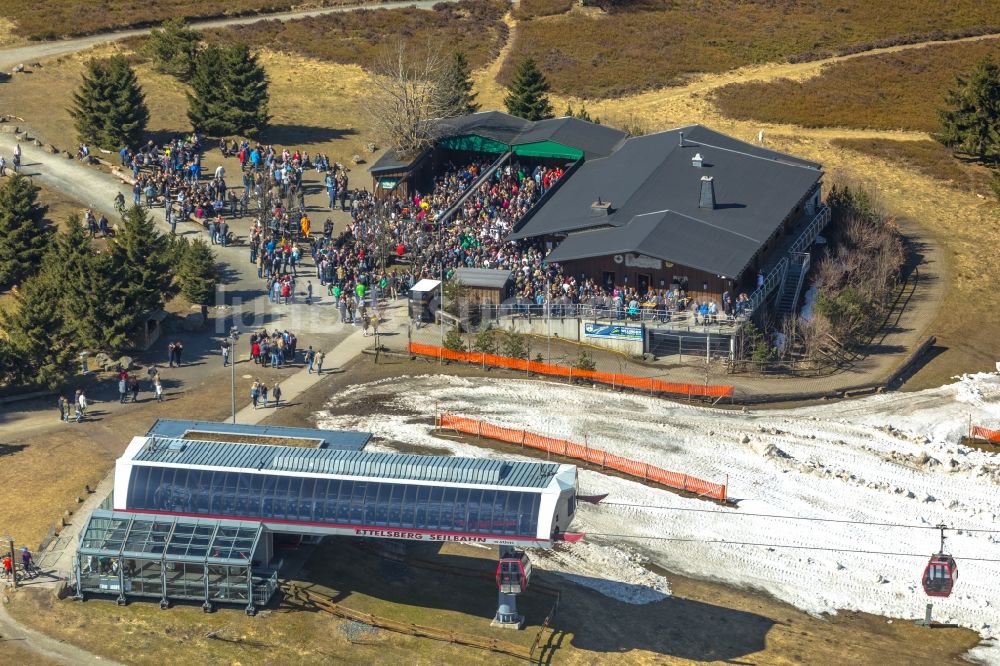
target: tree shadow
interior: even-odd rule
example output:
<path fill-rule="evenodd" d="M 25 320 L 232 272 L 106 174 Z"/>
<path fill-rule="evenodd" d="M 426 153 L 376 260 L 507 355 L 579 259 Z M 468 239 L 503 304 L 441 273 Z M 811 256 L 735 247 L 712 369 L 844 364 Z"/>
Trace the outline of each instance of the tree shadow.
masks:
<path fill-rule="evenodd" d="M 357 131 L 352 128 L 343 129 L 295 124 L 273 124 L 261 133 L 261 142 L 290 147 L 329 142 L 357 134 Z"/>

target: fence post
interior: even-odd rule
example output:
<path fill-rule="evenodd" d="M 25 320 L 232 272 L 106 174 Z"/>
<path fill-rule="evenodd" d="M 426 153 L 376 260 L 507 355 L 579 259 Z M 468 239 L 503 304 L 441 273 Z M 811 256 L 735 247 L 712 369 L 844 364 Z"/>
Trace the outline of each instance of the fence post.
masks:
<path fill-rule="evenodd" d="M 569 369 L 568 382 L 570 384 L 572 384 L 573 380 L 572 376 L 573 368 L 571 365 Z M 970 417 L 970 424 L 971 422 L 971 415 Z"/>
<path fill-rule="evenodd" d="M 678 343 L 678 362 L 682 362 L 683 356 L 682 352 L 683 340 L 683 336 L 677 335 Z"/>
<path fill-rule="evenodd" d="M 648 481 L 649 479 L 648 471 L 649 469 L 649 465 L 647 462 L 644 467 L 643 480 Z"/>
<path fill-rule="evenodd" d="M 688 490 L 687 478 L 687 474 L 683 474 L 683 480 L 682 484 L 683 486 L 683 490 L 686 491 Z"/>
<path fill-rule="evenodd" d="M 706 334 L 706 363 L 710 363 L 710 347 L 711 333 Z"/>
<path fill-rule="evenodd" d="M 482 421 L 478 420 L 476 421 L 477 427 L 477 436 L 480 440 L 482 437 Z"/>
<path fill-rule="evenodd" d="M 613 373 L 612 376 L 612 389 L 614 390 L 616 386 L 616 373 Z"/>

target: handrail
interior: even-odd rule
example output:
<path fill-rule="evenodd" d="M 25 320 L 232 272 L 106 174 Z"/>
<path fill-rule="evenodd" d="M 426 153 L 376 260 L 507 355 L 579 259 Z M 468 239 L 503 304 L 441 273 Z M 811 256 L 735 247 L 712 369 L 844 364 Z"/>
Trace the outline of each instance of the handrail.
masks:
<path fill-rule="evenodd" d="M 790 255 L 804 252 L 807 247 L 813 242 L 821 229 L 825 227 L 830 220 L 831 216 L 831 210 L 827 205 L 822 204 L 819 210 L 796 240 L 792 244 L 789 248 L 788 253 Z"/>
<path fill-rule="evenodd" d="M 779 283 L 784 280 L 789 261 L 787 257 L 783 257 L 766 277 L 761 287 L 755 290 L 749 297 L 749 303 L 747 309 L 752 313 L 762 304 Z"/>
<path fill-rule="evenodd" d="M 457 212 L 469 197 L 489 178 L 490 178 L 503 163 L 512 156 L 512 152 L 508 151 L 503 154 L 474 181 L 459 197 L 452 205 L 435 218 L 435 224 L 442 225 Z"/>
<path fill-rule="evenodd" d="M 798 278 L 792 302 L 794 310 L 794 304 L 798 303 L 798 301 L 805 278 L 807 272 L 811 262 L 811 254 L 807 253 L 800 253 L 799 257 L 801 264 L 801 271 Z"/>

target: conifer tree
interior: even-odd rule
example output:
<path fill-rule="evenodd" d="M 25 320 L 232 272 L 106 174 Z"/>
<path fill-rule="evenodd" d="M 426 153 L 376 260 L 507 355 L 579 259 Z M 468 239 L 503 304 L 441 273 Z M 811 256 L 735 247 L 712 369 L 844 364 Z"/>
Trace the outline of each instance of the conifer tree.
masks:
<path fill-rule="evenodd" d="M 49 235 L 48 231 L 43 225 L 43 217 L 47 209 L 37 203 L 38 188 L 32 184 L 30 180 L 22 175 L 17 174 L 0 183 L 0 285 L 8 287 L 37 272 Z"/>
<path fill-rule="evenodd" d="M 950 89 L 945 98 L 946 108 L 939 111 L 942 128 L 939 138 L 944 144 L 985 161 L 991 158 L 995 161 L 1000 160 L 1000 67 L 988 56 L 977 64 L 969 75 L 957 75 L 954 89 Z"/>
<path fill-rule="evenodd" d="M 210 136 L 244 135 L 255 136 L 266 128 L 269 120 L 268 109 L 269 99 L 267 74 L 255 56 L 244 43 L 224 47 L 209 46 L 198 54 L 191 81 L 192 91 L 188 95 L 188 117 L 194 127 Z"/>
<path fill-rule="evenodd" d="M 194 70 L 195 58 L 201 38 L 199 33 L 187 26 L 182 17 L 165 20 L 160 29 L 152 30 L 143 48 L 144 53 L 152 58 L 156 71 L 174 76 L 182 81 L 188 81 Z"/>
<path fill-rule="evenodd" d="M 234 44 L 227 48 L 225 55 L 225 76 L 228 107 L 228 118 L 232 134 L 244 135 L 254 137 L 267 128 L 270 117 L 268 113 L 269 98 L 268 87 L 269 82 L 265 71 L 246 44 Z"/>
<path fill-rule="evenodd" d="M 546 93 L 550 90 L 549 84 L 532 58 L 525 58 L 518 66 L 504 101 L 508 113 L 532 121 L 547 119 L 553 117 L 553 110 Z"/>
<path fill-rule="evenodd" d="M 227 106 L 223 81 L 223 49 L 218 46 L 209 46 L 198 53 L 190 80 L 191 92 L 187 93 L 188 103 L 187 115 L 194 128 L 211 136 L 225 136 L 230 134 L 225 114 Z"/>
<path fill-rule="evenodd" d="M 122 230 L 109 242 L 110 255 L 117 271 L 122 274 L 126 308 L 129 318 L 136 322 L 148 312 L 162 308 L 165 302 L 177 292 L 173 284 L 174 271 L 168 239 L 156 230 L 152 219 L 141 206 L 134 206 L 127 210 L 122 219 Z"/>
<path fill-rule="evenodd" d="M 57 273 L 49 267 L 36 276 L 25 281 L 17 291 L 15 308 L 4 311 L 0 319 L 7 338 L 6 346 L 12 360 L 6 372 L 8 381 L 20 385 L 40 385 L 53 389 L 74 373 L 78 366 L 81 347 L 78 338 L 68 332 L 65 323 L 66 314 L 61 305 Z"/>
<path fill-rule="evenodd" d="M 476 94 L 473 90 L 470 67 L 463 52 L 455 51 L 451 60 L 442 72 L 438 85 L 440 99 L 445 111 L 444 116 L 457 116 L 471 114 L 477 112 L 481 106 L 476 103 Z"/>
<path fill-rule="evenodd" d="M 110 150 L 116 150 L 123 145 L 135 146 L 141 143 L 149 118 L 149 114 L 144 95 L 134 72 L 125 57 L 120 55 L 105 59 L 93 59 L 89 61 L 81 85 L 73 95 L 73 105 L 70 112 L 81 141 Z"/>
<path fill-rule="evenodd" d="M 187 300 L 196 305 L 208 305 L 213 304 L 218 277 L 217 269 L 213 252 L 205 241 L 199 238 L 190 243 L 183 252 L 178 271 L 181 292 Z"/>
<path fill-rule="evenodd" d="M 74 289 L 68 300 L 67 323 L 81 346 L 93 350 L 116 351 L 127 347 L 130 335 L 134 333 L 143 313 L 135 311 L 131 304 L 131 296 L 126 289 L 127 281 L 126 273 L 116 263 L 109 253 L 94 254 L 87 262 L 85 272 L 74 280 Z"/>

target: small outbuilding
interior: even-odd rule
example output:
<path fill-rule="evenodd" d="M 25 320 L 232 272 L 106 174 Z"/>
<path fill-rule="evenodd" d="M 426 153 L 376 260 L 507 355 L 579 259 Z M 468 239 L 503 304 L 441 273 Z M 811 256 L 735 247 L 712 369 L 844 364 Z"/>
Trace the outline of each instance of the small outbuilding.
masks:
<path fill-rule="evenodd" d="M 464 286 L 468 300 L 471 305 L 486 306 L 497 306 L 513 295 L 514 284 L 512 271 L 506 270 L 500 270 L 476 268 L 459 268 L 454 271 L 452 278 Z"/>
<path fill-rule="evenodd" d="M 434 314 L 440 301 L 441 281 L 429 279 L 422 279 L 410 288 L 408 301 L 411 320 L 418 322 L 431 323 L 435 320 Z"/>

